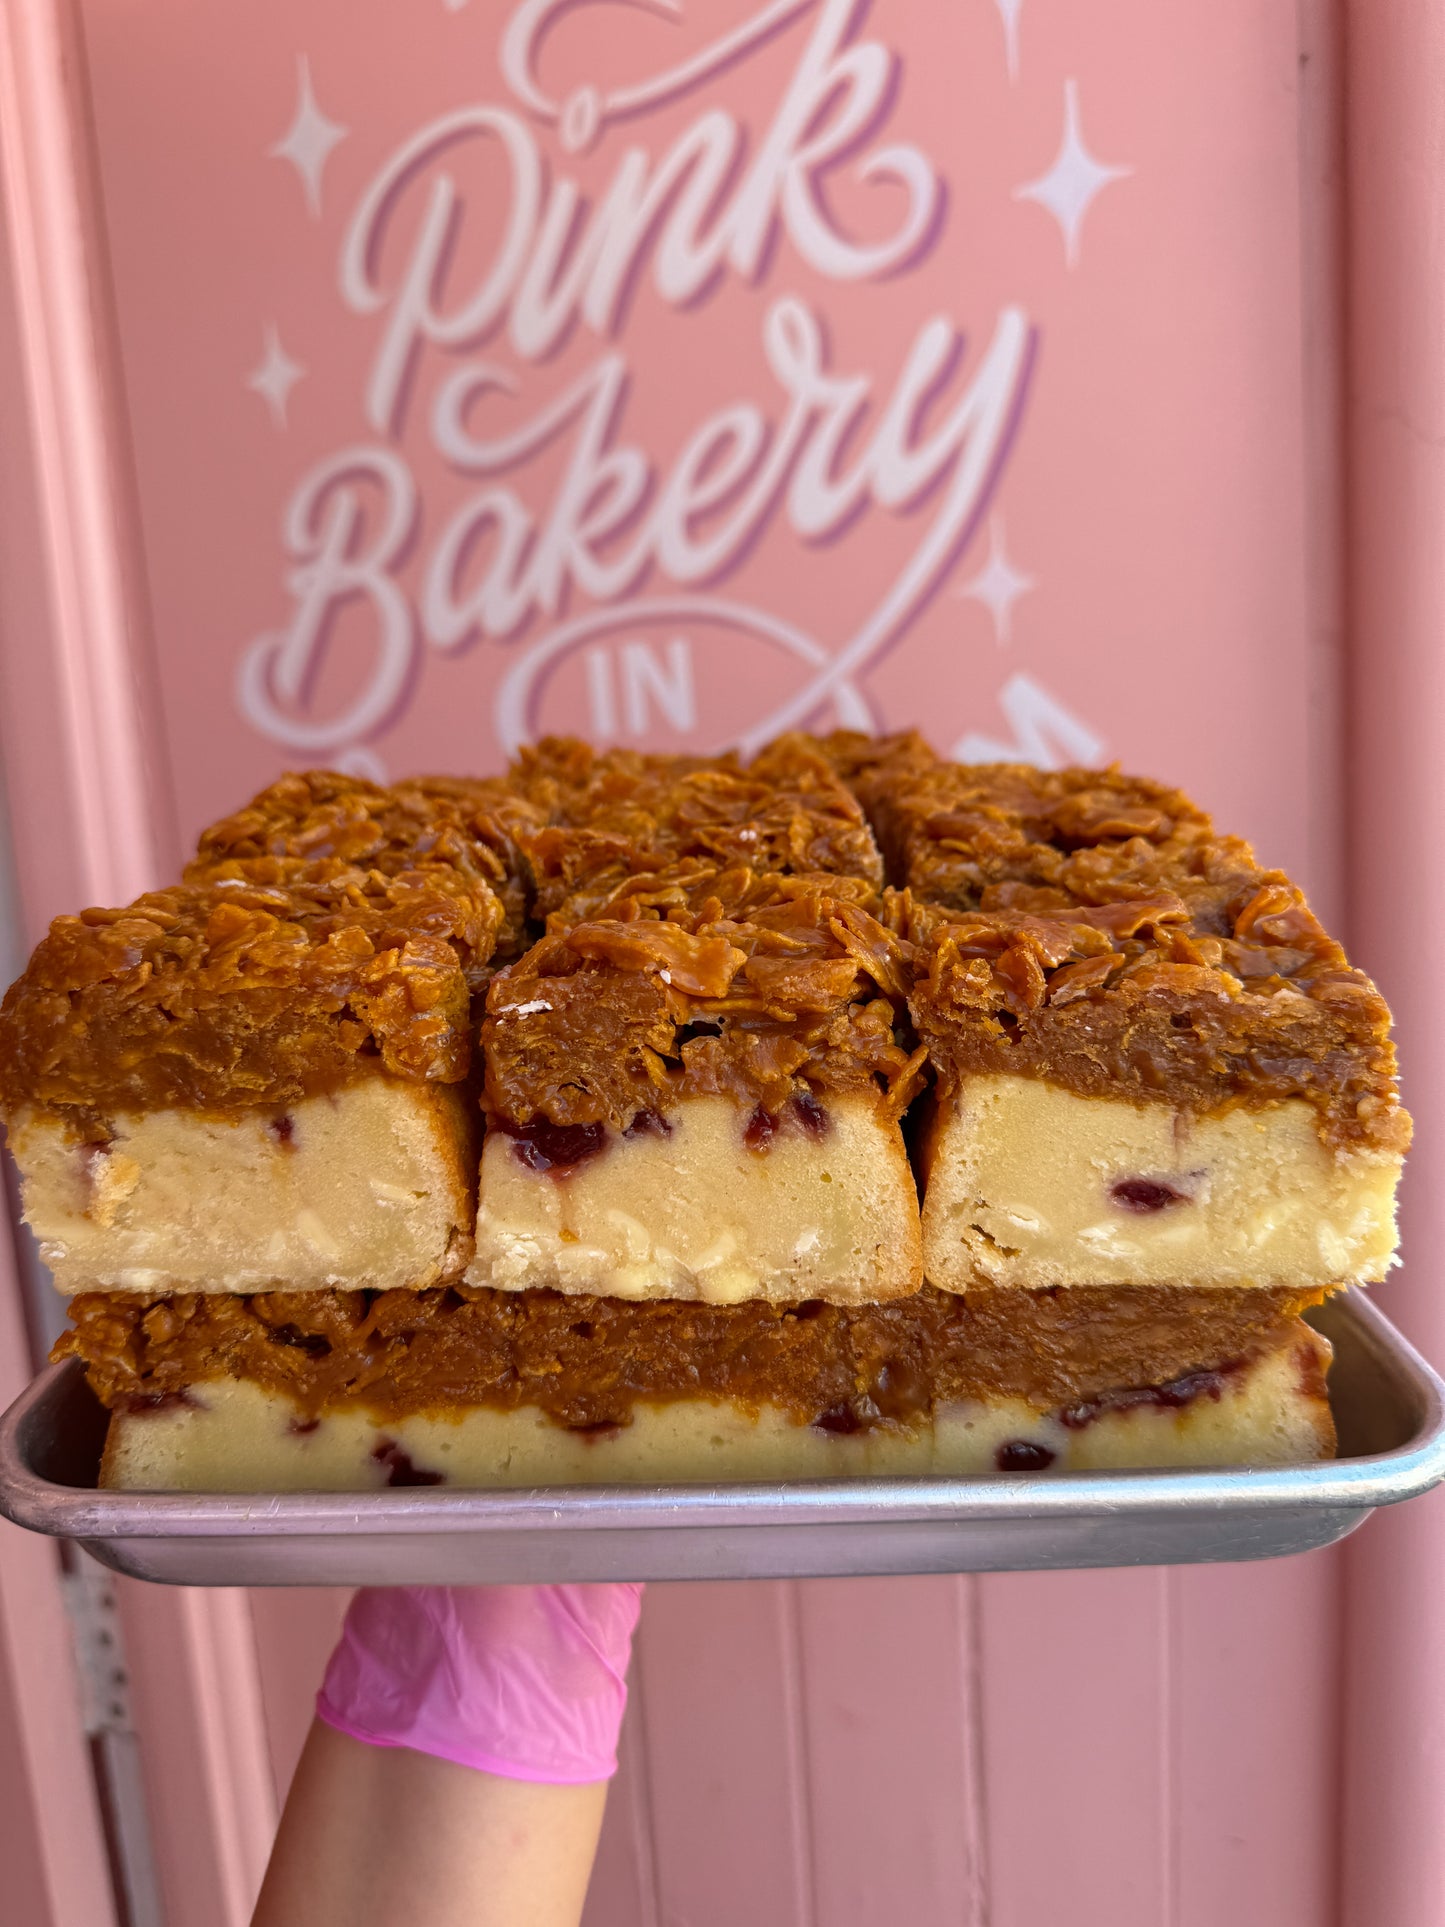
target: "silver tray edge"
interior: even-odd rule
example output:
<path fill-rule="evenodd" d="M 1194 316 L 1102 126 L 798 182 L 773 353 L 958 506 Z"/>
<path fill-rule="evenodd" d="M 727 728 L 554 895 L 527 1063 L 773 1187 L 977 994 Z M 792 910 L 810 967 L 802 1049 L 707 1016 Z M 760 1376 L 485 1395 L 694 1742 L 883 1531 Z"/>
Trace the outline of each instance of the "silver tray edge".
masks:
<path fill-rule="evenodd" d="M 1413 1409 L 1413 1435 L 1397 1449 L 1301 1467 L 1057 1474 L 1046 1476 L 852 1480 L 761 1485 L 520 1489 L 494 1492 L 439 1489 L 386 1490 L 369 1493 L 249 1495 L 106 1492 L 54 1483 L 33 1469 L 28 1448 L 38 1425 L 80 1368 L 74 1361 L 47 1368 L 0 1419 L 0 1512 L 18 1525 L 52 1535 L 92 1542 L 396 1537 L 552 1533 L 558 1531 L 656 1533 L 766 1527 L 883 1526 L 1017 1521 L 1043 1526 L 1091 1518 L 1117 1525 L 1166 1517 L 1274 1514 L 1325 1511 L 1337 1516 L 1303 1532 L 1304 1544 L 1343 1535 L 1377 1506 L 1408 1500 L 1445 1479 L 1445 1382 L 1366 1297 L 1353 1292 L 1329 1307 L 1329 1321 L 1349 1327 L 1349 1338 L 1393 1377 L 1397 1391 Z"/>

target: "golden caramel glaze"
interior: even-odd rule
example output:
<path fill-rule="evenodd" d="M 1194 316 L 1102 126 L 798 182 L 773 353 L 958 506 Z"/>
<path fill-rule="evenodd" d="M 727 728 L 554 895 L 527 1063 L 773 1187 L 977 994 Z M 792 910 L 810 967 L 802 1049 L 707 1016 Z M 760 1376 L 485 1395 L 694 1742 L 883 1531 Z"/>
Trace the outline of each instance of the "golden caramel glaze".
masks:
<path fill-rule="evenodd" d="M 918 1420 L 940 1406 L 971 1398 L 1020 1398 L 1040 1409 L 1072 1408 L 1083 1418 L 1092 1404 L 1133 1388 L 1160 1388 L 1237 1369 L 1319 1294 L 1224 1289 L 1205 1293 L 1159 1287 L 944 1294 L 932 1289 L 880 1306 L 646 1303 L 456 1286 L 421 1292 L 315 1292 L 234 1297 L 198 1294 L 146 1300 L 133 1294 L 91 1294 L 72 1301 L 72 1324 L 51 1355 L 83 1359 L 92 1388 L 110 1409 L 135 1411 L 172 1401 L 204 1381 L 235 1376 L 287 1395 L 307 1417 L 355 1406 L 384 1419 L 478 1407 L 539 1406 L 561 1425 L 581 1428 L 626 1425 L 636 1403 L 723 1397 L 754 1409 L 768 1404 L 836 1432 Z"/>
<path fill-rule="evenodd" d="M 811 738 L 791 735 L 769 745 L 746 770 L 731 755 L 712 759 L 650 755 L 624 750 L 597 752 L 576 739 L 552 738 L 521 754 L 511 774 L 519 790 L 548 817 L 548 827 L 520 839 L 534 876 L 536 916 L 561 924 L 589 915 L 632 876 L 692 860 L 721 867 L 740 862 L 757 870 L 790 874 L 833 873 L 882 884 L 882 861 L 861 807 Z"/>
<path fill-rule="evenodd" d="M 851 730 L 836 730 L 822 737 L 807 738 L 826 759 L 845 786 L 857 797 L 871 820 L 878 800 L 887 790 L 947 764 L 916 729 L 877 737 Z"/>
<path fill-rule="evenodd" d="M 882 907 L 867 882 L 835 875 L 788 876 L 695 865 L 629 879 L 602 907 L 604 913 L 554 931 L 492 981 L 483 1028 L 486 1109 L 499 1122 L 628 1125 L 642 1112 L 660 1113 L 684 1096 L 723 1093 L 775 1113 L 800 1092 L 870 1092 L 889 1115 L 901 1114 L 922 1075 L 922 1055 L 906 1034 L 907 945 L 874 914 Z"/>
<path fill-rule="evenodd" d="M 489 887 L 502 903 L 503 917 L 495 948 L 496 959 L 505 960 L 526 948 L 529 896 L 519 836 L 539 829 L 544 816 L 503 778 L 416 777 L 389 787 L 327 770 L 285 775 L 260 792 L 246 807 L 203 831 L 183 880 L 196 884 L 235 878 L 281 888 L 296 879 L 324 879 L 346 868 L 374 869 L 390 877 L 409 870 L 446 870 Z"/>
<path fill-rule="evenodd" d="M 823 741 L 830 758 L 865 806 L 885 856 L 889 881 L 928 902 L 964 909 L 1014 907 L 1019 891 L 1053 890 L 1057 901 L 1109 902 L 1143 894 L 1192 875 L 1257 869 L 1246 842 L 1215 837 L 1210 819 L 1181 792 L 1150 780 L 1123 776 L 1116 769 L 1044 771 L 1020 764 L 961 765 L 940 760 L 916 732 L 877 740 L 841 732 Z"/>
<path fill-rule="evenodd" d="M 285 889 L 238 881 L 187 885 L 149 894 L 124 910 L 92 910 L 56 920 L 0 1008 L 0 1110 L 12 1114 L 27 1106 L 73 1106 L 89 1113 L 181 1107 L 217 1112 L 291 1100 L 332 1088 L 372 1066 L 409 1079 L 455 1082 L 465 1077 L 472 1057 L 468 970 L 489 957 L 502 913 L 488 886 L 443 868 L 395 875 L 345 867 L 327 880 L 291 880 Z"/>

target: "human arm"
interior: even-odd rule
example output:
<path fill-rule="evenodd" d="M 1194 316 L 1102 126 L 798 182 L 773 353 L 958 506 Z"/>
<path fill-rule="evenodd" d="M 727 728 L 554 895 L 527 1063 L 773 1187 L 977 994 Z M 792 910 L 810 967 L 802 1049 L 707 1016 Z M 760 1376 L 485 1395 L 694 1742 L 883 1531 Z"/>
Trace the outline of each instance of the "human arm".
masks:
<path fill-rule="evenodd" d="M 577 1926 L 585 1896 L 625 1699 L 625 1670 L 641 1589 L 630 1585 L 521 1588 L 413 1588 L 361 1593 L 354 1602 L 318 1702 L 318 1715 L 299 1765 L 253 1924 L 261 1927 L 398 1927 L 424 1916 L 430 1927 Z"/>

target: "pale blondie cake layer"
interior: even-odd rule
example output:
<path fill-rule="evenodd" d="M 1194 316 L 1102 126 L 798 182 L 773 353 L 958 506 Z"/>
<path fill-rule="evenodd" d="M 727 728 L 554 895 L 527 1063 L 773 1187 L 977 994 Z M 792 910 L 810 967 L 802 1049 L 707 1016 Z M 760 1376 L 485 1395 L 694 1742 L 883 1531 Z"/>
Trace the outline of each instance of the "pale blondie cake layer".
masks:
<path fill-rule="evenodd" d="M 471 976 L 490 954 L 501 919 L 500 902 L 481 879 L 444 868 L 396 873 L 331 866 L 280 886 L 232 877 L 151 894 L 126 909 L 58 919 L 0 1008 L 0 1107 L 21 1177 L 23 1206 L 63 1289 L 228 1290 L 273 1286 L 315 1290 L 334 1283 L 426 1286 L 460 1273 L 471 1255 L 479 1126 L 474 1098 L 460 1095 L 472 1065 Z"/>
<path fill-rule="evenodd" d="M 480 1135 L 474 1102 L 456 1086 L 413 1083 L 378 1074 L 281 1108 L 210 1114 L 171 1109 L 108 1114 L 103 1139 L 84 1140 L 52 1112 L 24 1112 L 10 1124 L 10 1146 L 24 1177 L 24 1213 L 57 1286 L 64 1293 L 95 1291 L 248 1293 L 278 1288 L 292 1289 L 429 1287 L 460 1275 L 471 1251 L 475 1164 Z"/>
<path fill-rule="evenodd" d="M 539 1286 L 640 1298 L 865 1301 L 916 1292 L 922 1280 L 917 1199 L 898 1121 L 918 1078 L 922 1057 L 905 1036 L 903 954 L 867 882 L 828 875 L 787 876 L 691 863 L 620 885 L 599 914 L 560 927 L 492 982 L 483 1032 L 489 1133 L 482 1160 L 475 1283 L 516 1290 Z"/>
<path fill-rule="evenodd" d="M 1398 1157 L 1365 1148 L 1340 1152 L 1321 1141 L 1314 1109 L 1302 1100 L 1204 1115 L 1075 1094 L 1040 1079 L 982 1075 L 963 1079 L 952 1096 L 933 1103 L 919 1138 L 918 1169 L 925 1186 L 922 1225 L 926 1273 L 941 1288 L 963 1292 L 981 1284 L 1029 1289 L 1054 1285 L 1187 1284 L 1196 1289 L 1241 1285 L 1309 1290 L 1336 1281 L 1355 1285 L 1379 1278 L 1394 1261 Z"/>
<path fill-rule="evenodd" d="M 909 1007 L 933 1069 L 934 1091 L 920 1123 L 927 1275 L 946 1288 L 1064 1282 L 1288 1285 L 1299 1289 L 1382 1278 L 1396 1251 L 1394 1196 L 1410 1129 L 1399 1099 L 1389 1013 L 1376 988 L 1320 926 L 1298 888 L 1280 872 L 1263 870 L 1244 841 L 1218 835 L 1207 815 L 1176 790 L 1113 772 L 947 764 L 913 736 L 878 744 L 841 736 L 829 744 L 836 765 L 865 802 L 902 895 L 893 901 L 913 970 Z"/>
<path fill-rule="evenodd" d="M 663 1404 L 637 1403 L 626 1426 L 569 1430 L 536 1405 L 390 1417 L 351 1408 L 310 1417 L 288 1396 L 250 1381 L 212 1381 L 163 1408 L 116 1413 L 109 1430 L 101 1483 L 117 1489 L 213 1491 L 365 1490 L 391 1486 L 490 1488 L 608 1484 L 707 1483 L 892 1476 L 1034 1475 L 1045 1471 L 1307 1463 L 1332 1456 L 1335 1435 L 1323 1382 L 1329 1346 L 1300 1321 L 1289 1321 L 1242 1361 L 1156 1386 L 1120 1388 L 1069 1408 L 1041 1409 L 1020 1398 L 991 1393 L 944 1404 L 914 1418 L 848 1431 L 808 1422 L 776 1404 L 703 1397 Z"/>
<path fill-rule="evenodd" d="M 773 1115 L 720 1096 L 684 1097 L 665 1112 L 645 1112 L 626 1130 L 604 1125 L 491 1130 L 483 1150 L 475 1253 L 468 1280 L 512 1291 L 539 1287 L 632 1299 L 700 1300 L 716 1304 L 809 1297 L 841 1303 L 878 1301 L 917 1289 L 921 1260 L 916 1191 L 900 1133 L 869 1097 L 791 1098 Z"/>

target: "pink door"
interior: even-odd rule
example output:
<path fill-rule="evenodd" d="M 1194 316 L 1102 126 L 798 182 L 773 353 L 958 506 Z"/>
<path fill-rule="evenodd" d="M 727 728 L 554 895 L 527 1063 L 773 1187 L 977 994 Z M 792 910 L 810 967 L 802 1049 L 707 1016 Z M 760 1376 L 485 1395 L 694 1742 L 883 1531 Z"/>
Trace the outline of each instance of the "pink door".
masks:
<path fill-rule="evenodd" d="M 957 755 L 1123 763 L 1176 778 L 1308 884 L 1399 1002 L 1420 1132 L 1411 1275 L 1387 1300 L 1426 1337 L 1445 1338 L 1426 1292 L 1435 1125 L 1424 1053 L 1445 1043 L 1414 958 L 1436 954 L 1429 833 L 1445 820 L 1436 746 L 1442 421 L 1440 245 L 1445 27 L 1427 5 L 1319 0 L 885 0 L 417 1 L 404 10 L 309 0 L 240 14 L 175 0 L 0 0 L 0 736 L 15 874 L 0 881 L 17 952 L 57 910 L 131 894 L 172 872 L 195 829 L 286 766 L 483 769 L 548 727 L 641 744 L 699 748 L 807 722 L 922 726 Z M 1437 1927 L 1445 1912 L 1436 1571 L 1445 1538 L 1428 1501 L 1332 1553 L 1261 1567 L 655 1588 L 648 1601 L 624 1756 L 588 1914 L 591 1927 L 836 1927 L 874 1921 L 1135 1927 Z M 170 1593 L 121 1584 L 117 1615 L 43 1544 L 0 1533 L 0 1816 L 28 1922 L 99 1922 L 119 1881 L 133 1920 L 244 1922 L 342 1599 L 322 1592 Z M 19 1384 L 53 1305 L 0 1275 L 0 1392 Z M 128 1690 L 94 1666 L 123 1649 Z M 81 1627 L 79 1678 L 61 1596 Z"/>

